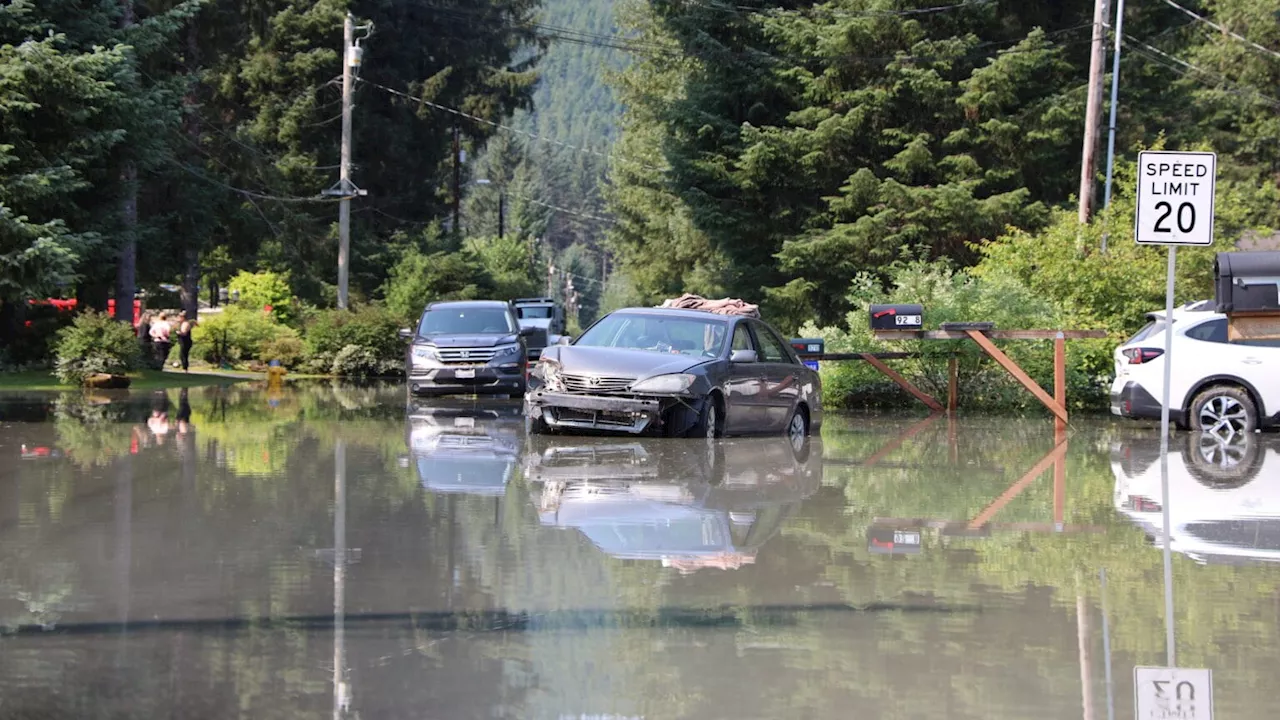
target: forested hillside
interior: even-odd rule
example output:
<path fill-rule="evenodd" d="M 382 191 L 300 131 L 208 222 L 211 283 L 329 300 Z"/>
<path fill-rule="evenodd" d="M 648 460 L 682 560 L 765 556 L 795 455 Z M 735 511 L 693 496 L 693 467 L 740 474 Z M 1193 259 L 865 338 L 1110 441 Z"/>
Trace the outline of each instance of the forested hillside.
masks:
<path fill-rule="evenodd" d="M 638 58 L 618 84 L 625 115 L 611 179 L 610 209 L 621 222 L 611 236 L 633 298 L 651 300 L 689 289 L 763 299 L 773 317 L 793 329 L 810 318 L 835 324 L 854 303 L 846 297 L 862 272 L 888 281 L 895 263 L 938 260 L 963 268 L 980 260 L 983 245 L 1015 229 L 1036 232 L 1061 221 L 1055 209 L 1071 207 L 1078 193 L 1093 2 L 855 0 L 732 3 L 654 0 L 629 4 L 623 16 Z M 1187 10 L 1163 0 L 1128 3 L 1117 146 L 1125 159 L 1139 146 L 1211 147 L 1221 153 L 1219 235 L 1233 239 L 1246 227 L 1276 225 L 1275 180 L 1280 170 L 1280 124 L 1275 123 L 1280 72 L 1280 15 L 1268 0 L 1203 0 Z"/>
<path fill-rule="evenodd" d="M 541 256 L 556 270 L 549 272 L 551 292 L 563 297 L 570 279 L 578 293 L 584 321 L 593 318 L 599 302 L 605 263 L 601 241 L 609 224 L 601 194 L 619 111 L 607 76 L 625 67 L 631 56 L 617 40 L 618 29 L 613 11 L 614 0 L 544 0 L 536 29 L 547 46 L 539 64 L 531 109 L 517 111 L 510 124 L 514 129 L 537 137 L 512 133 L 490 142 L 472 169 L 472 176 L 491 180 L 489 187 L 472 188 L 467 201 L 468 231 L 484 235 L 497 234 L 499 185 L 505 189 L 506 231 L 533 235 L 540 243 Z"/>

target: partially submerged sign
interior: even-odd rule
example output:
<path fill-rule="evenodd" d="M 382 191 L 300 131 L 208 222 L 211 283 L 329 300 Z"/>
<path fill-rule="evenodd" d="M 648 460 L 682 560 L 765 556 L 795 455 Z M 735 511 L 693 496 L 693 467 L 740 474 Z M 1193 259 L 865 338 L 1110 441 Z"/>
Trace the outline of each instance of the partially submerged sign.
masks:
<path fill-rule="evenodd" d="M 1216 154 L 1209 152 L 1184 152 L 1144 151 L 1139 153 L 1138 171 L 1137 208 L 1135 219 L 1135 237 L 1138 244 L 1209 246 L 1213 243 L 1214 207 L 1216 176 Z"/>
<path fill-rule="evenodd" d="M 1212 720 L 1213 708 L 1212 675 L 1210 669 L 1167 668 L 1163 667 L 1134 667 L 1134 677 L 1136 720 Z"/>

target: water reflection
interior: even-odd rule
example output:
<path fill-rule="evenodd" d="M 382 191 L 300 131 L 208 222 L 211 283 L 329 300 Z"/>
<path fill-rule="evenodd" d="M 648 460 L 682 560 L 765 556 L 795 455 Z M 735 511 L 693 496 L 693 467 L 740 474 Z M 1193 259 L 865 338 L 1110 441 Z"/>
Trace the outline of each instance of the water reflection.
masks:
<path fill-rule="evenodd" d="M 818 489 L 822 480 L 822 441 L 803 441 L 797 444 L 783 437 L 770 437 L 717 442 L 642 439 L 630 441 L 544 438 L 533 444 L 525 461 L 525 476 L 534 488 L 541 525 L 578 531 L 605 554 L 621 559 L 654 560 L 688 574 L 704 568 L 735 569 L 755 562 L 758 550 L 770 539 L 795 507 Z"/>
<path fill-rule="evenodd" d="M 1176 437 L 1178 443 L 1172 446 L 1168 464 L 1169 479 L 1170 549 L 1202 563 L 1220 564 L 1247 561 L 1280 562 L 1280 438 L 1258 434 L 1233 434 L 1225 437 L 1209 433 L 1190 433 Z M 1160 441 L 1152 437 L 1116 443 L 1112 450 L 1116 507 L 1163 547 L 1163 505 L 1160 469 Z"/>
<path fill-rule="evenodd" d="M 424 488 L 432 492 L 495 496 L 504 494 L 519 461 L 524 438 L 524 423 L 519 406 L 509 403 L 458 401 L 440 401 L 428 402 L 410 398 L 407 410 L 407 443 L 411 454 L 410 459 Z"/>
<path fill-rule="evenodd" d="M 828 417 L 823 437 L 800 449 L 772 437 L 706 443 L 526 436 L 513 402 L 407 405 L 403 387 L 321 385 L 197 390 L 98 403 L 46 398 L 34 409 L 0 405 L 0 686 L 0 717 L 513 717 L 848 717 L 992 719 L 1101 716 L 1104 702 L 1130 707 L 1132 665 L 1162 663 L 1166 647 L 1160 552 L 1117 503 L 1133 494 L 1161 503 L 1152 439 L 1132 427 L 1078 418 L 1065 445 L 1047 422 L 993 419 L 906 421 L 891 417 Z M 1274 565 L 1202 564 L 1174 555 L 1179 661 L 1214 668 L 1220 717 L 1267 717 L 1272 711 L 1273 669 L 1280 660 L 1280 575 Z M 1192 489 L 1240 498 L 1224 513 L 1176 488 L 1172 500 L 1216 522 L 1267 516 L 1264 488 L 1275 480 L 1276 437 L 1236 446 L 1178 445 L 1172 468 L 1199 467 Z M 167 418 L 163 443 L 148 424 L 158 407 Z M 21 462 L 23 445 L 51 451 Z M 1153 486 L 1130 484 L 1154 466 Z"/>

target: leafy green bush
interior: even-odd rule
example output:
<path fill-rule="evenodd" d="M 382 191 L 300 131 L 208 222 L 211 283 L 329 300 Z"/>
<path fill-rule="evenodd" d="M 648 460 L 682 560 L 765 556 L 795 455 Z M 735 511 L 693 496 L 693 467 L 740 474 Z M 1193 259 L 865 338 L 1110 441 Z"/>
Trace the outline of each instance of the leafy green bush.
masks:
<path fill-rule="evenodd" d="M 404 344 L 397 334 L 402 324 L 400 318 L 381 306 L 365 305 L 353 310 L 328 310 L 315 312 L 305 326 L 306 366 L 308 371 L 344 375 L 348 373 L 333 370 L 338 367 L 359 366 L 354 360 L 345 359 L 340 362 L 338 356 L 345 351 L 348 359 L 356 357 L 350 347 L 364 349 L 380 369 L 376 372 L 357 372 L 356 375 L 385 374 L 387 368 L 402 369 Z"/>
<path fill-rule="evenodd" d="M 193 332 L 194 348 L 198 356 L 208 362 L 224 361 L 234 364 L 240 362 L 260 358 L 268 343 L 295 341 L 301 343 L 297 331 L 277 321 L 273 316 L 258 309 L 230 305 L 220 313 L 202 315 L 201 320 Z"/>
<path fill-rule="evenodd" d="M 233 295 L 238 293 L 238 305 L 244 309 L 260 311 L 269 306 L 272 314 L 284 322 L 291 322 L 296 319 L 296 309 L 293 302 L 288 276 L 268 271 L 253 273 L 241 271 L 228 282 L 228 289 Z"/>
<path fill-rule="evenodd" d="M 283 366 L 291 369 L 297 367 L 305 355 L 305 344 L 296 334 L 292 334 L 292 328 L 284 328 L 290 333 L 283 333 L 262 343 L 258 356 L 259 361 L 269 364 L 272 360 L 277 361 Z"/>
<path fill-rule="evenodd" d="M 56 347 L 56 364 L 54 373 L 62 383 L 81 385 L 87 377 L 96 373 L 123 374 L 138 370 L 143 366 L 139 343 L 133 330 L 128 324 L 117 322 L 107 314 L 90 311 L 78 315 L 70 326 L 59 331 Z"/>

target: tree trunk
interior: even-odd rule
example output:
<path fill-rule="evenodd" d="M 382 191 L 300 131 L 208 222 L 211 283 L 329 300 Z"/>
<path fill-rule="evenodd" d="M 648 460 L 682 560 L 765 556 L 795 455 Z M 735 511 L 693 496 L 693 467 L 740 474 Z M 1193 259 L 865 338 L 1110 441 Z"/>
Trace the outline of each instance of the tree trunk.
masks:
<path fill-rule="evenodd" d="M 186 60 L 189 88 L 183 102 L 188 111 L 184 119 L 185 130 L 194 147 L 200 147 L 201 124 L 197 109 L 199 107 L 198 80 L 197 76 L 199 60 L 198 28 L 196 18 L 192 18 L 187 29 L 186 46 Z M 200 278 L 200 249 L 203 239 L 202 234 L 207 227 L 202 223 L 196 226 L 197 232 L 192 233 L 186 238 L 185 259 L 185 266 L 180 295 L 182 307 L 191 321 L 196 321 L 198 312 L 198 286 Z"/>
<path fill-rule="evenodd" d="M 133 324 L 133 304 L 136 291 L 137 250 L 136 237 L 138 215 L 137 210 L 137 170 L 133 161 L 127 161 L 121 174 L 121 180 L 124 187 L 124 195 L 121 205 L 123 232 L 124 238 L 118 256 L 114 316 L 116 320 Z"/>
<path fill-rule="evenodd" d="M 121 173 L 124 194 L 121 205 L 122 224 L 124 238 L 118 255 L 115 299 L 116 303 L 114 315 L 116 320 L 132 324 L 133 316 L 133 303 L 136 292 L 137 251 L 136 240 L 138 213 L 137 170 L 134 160 L 126 160 Z M 120 27 L 127 28 L 134 25 L 135 17 L 133 0 L 121 0 L 121 11 Z"/>

